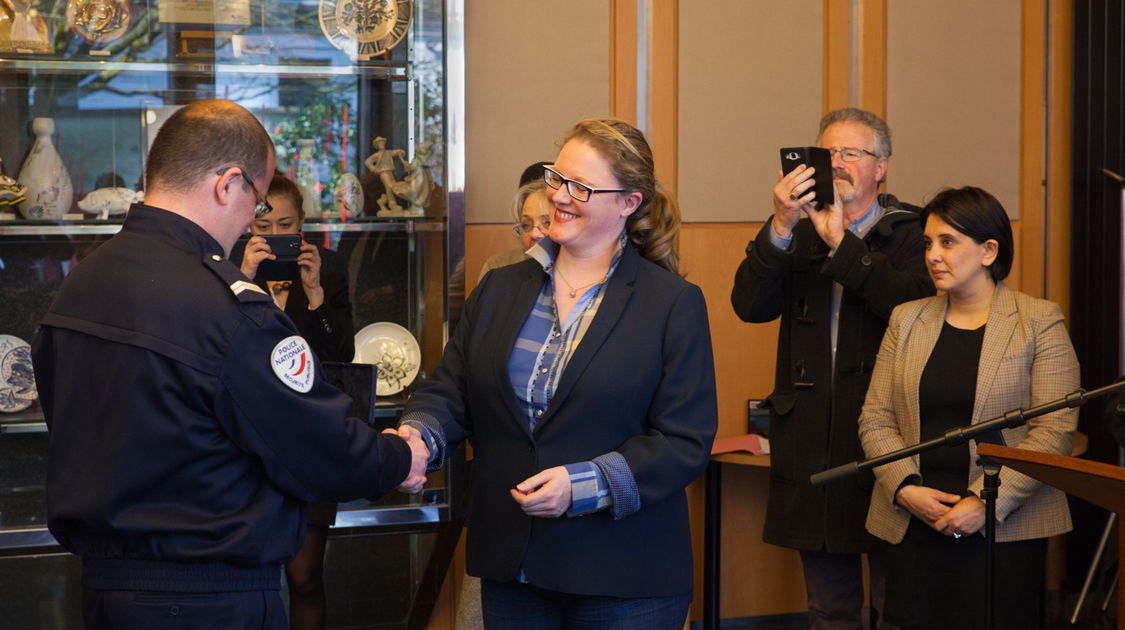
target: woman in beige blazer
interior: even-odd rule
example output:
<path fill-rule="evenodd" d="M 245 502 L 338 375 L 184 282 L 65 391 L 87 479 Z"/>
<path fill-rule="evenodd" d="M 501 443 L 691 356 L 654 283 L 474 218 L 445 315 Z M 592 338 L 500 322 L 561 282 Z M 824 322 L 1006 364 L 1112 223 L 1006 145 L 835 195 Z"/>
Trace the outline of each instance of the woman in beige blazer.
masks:
<path fill-rule="evenodd" d="M 1013 238 L 1006 211 L 992 195 L 980 189 L 969 187 L 941 192 L 922 210 L 927 266 L 940 295 L 902 304 L 894 310 L 881 346 L 859 424 L 860 439 L 869 459 L 942 434 L 949 428 L 984 421 L 1016 408 L 1027 408 L 1065 396 L 1079 387 L 1079 366 L 1058 305 L 1008 289 L 1003 283 L 1013 260 Z M 871 533 L 893 544 L 887 556 L 886 620 L 905 628 L 978 628 L 984 624 L 984 505 L 978 497 L 983 482 L 974 442 L 957 447 L 940 448 L 875 469 L 876 481 L 866 525 Z M 1041 628 L 1046 538 L 1072 529 L 1064 493 L 1008 468 L 1001 471 L 997 515 L 997 628 Z M 1002 431 L 1008 446 L 1053 453 L 1070 452 L 1077 421 L 1076 408 L 1032 418 L 1025 426 Z"/>

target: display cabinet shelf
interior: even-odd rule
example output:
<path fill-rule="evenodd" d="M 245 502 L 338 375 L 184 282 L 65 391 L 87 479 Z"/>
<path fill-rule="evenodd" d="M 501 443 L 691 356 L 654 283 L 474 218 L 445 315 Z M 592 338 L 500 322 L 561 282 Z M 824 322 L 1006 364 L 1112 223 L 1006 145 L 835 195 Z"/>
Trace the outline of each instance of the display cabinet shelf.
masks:
<path fill-rule="evenodd" d="M 36 55 L 32 56 L 10 57 L 0 56 L 0 72 L 20 72 L 38 75 L 61 75 L 102 73 L 111 74 L 130 73 L 181 74 L 185 75 L 198 74 L 212 75 L 217 74 L 251 75 L 271 77 L 294 78 L 358 77 L 368 79 L 409 80 L 413 78 L 411 63 L 405 62 L 367 62 L 348 65 L 301 63 L 264 63 L 254 60 L 242 62 L 214 62 L 195 58 L 188 60 L 171 59 L 121 61 L 95 56 L 83 58 Z"/>
<path fill-rule="evenodd" d="M 335 218 L 314 218 L 306 220 L 302 229 L 308 233 L 359 232 L 443 232 L 448 227 L 443 217 L 367 218 L 363 217 L 345 222 L 341 222 Z M 35 236 L 110 235 L 118 232 L 122 224 L 122 220 L 77 220 L 59 223 L 21 220 L 0 221 L 0 236 Z"/>

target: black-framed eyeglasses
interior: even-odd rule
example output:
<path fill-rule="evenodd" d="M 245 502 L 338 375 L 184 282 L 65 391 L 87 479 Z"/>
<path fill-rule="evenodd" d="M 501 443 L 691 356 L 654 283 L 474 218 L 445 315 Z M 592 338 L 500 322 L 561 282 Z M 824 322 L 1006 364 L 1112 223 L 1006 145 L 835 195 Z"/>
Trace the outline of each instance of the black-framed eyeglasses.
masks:
<path fill-rule="evenodd" d="M 532 233 L 534 229 L 538 228 L 543 234 L 547 234 L 551 224 L 551 220 L 548 215 L 544 215 L 535 222 L 528 220 L 521 220 L 521 222 L 513 226 L 514 231 L 519 235 Z"/>
<path fill-rule="evenodd" d="M 261 194 L 258 190 L 253 180 L 248 174 L 245 168 L 241 167 L 224 167 L 216 172 L 217 175 L 221 176 L 231 168 L 239 168 L 242 177 L 245 183 L 249 185 L 254 195 L 256 201 L 256 205 L 254 209 L 254 218 L 257 219 L 269 214 L 273 209 L 271 204 Z"/>
<path fill-rule="evenodd" d="M 861 159 L 866 155 L 878 158 L 882 157 L 873 152 L 860 148 L 844 147 L 839 149 L 833 148 L 828 149 L 830 154 L 830 158 L 838 154 L 840 155 L 842 160 L 846 162 L 855 162 Z"/>
<path fill-rule="evenodd" d="M 571 197 L 578 201 L 585 202 L 589 200 L 592 195 L 600 193 L 622 192 L 626 192 L 626 189 L 610 189 L 606 188 L 598 189 L 567 178 L 549 167 L 544 167 L 544 180 L 548 186 L 556 190 L 561 188 L 566 183 L 567 191 Z"/>

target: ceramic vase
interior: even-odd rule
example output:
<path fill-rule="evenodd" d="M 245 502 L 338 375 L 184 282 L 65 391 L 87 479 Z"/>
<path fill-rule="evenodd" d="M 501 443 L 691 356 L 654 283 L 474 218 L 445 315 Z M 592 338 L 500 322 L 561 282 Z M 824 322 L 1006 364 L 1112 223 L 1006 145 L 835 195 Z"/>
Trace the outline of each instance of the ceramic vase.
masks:
<path fill-rule="evenodd" d="M 70 208 L 72 201 L 72 183 L 64 163 L 54 146 L 52 140 L 55 129 L 54 121 L 50 118 L 35 118 L 32 122 L 32 131 L 35 137 L 34 143 L 18 175 L 18 181 L 26 187 L 25 199 L 20 205 L 20 212 L 26 219 L 39 220 L 61 220 L 63 216 Z"/>
<path fill-rule="evenodd" d="M 298 159 L 296 173 L 296 182 L 301 190 L 303 198 L 303 207 L 306 217 L 316 217 L 321 215 L 320 195 L 318 191 L 317 163 L 314 154 L 315 139 L 297 139 Z"/>

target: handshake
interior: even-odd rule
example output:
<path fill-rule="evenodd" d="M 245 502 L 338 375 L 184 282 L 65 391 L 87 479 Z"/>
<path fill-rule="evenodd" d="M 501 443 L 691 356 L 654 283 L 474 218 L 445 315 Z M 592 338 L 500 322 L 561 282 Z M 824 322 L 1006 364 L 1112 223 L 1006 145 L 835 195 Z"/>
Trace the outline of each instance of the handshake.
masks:
<path fill-rule="evenodd" d="M 387 428 L 382 432 L 396 435 L 403 439 L 410 448 L 412 457 L 410 469 L 406 479 L 396 488 L 401 492 L 413 494 L 420 493 L 426 481 L 426 471 L 430 456 L 429 448 L 418 429 L 408 425 L 402 425 L 397 429 Z"/>

